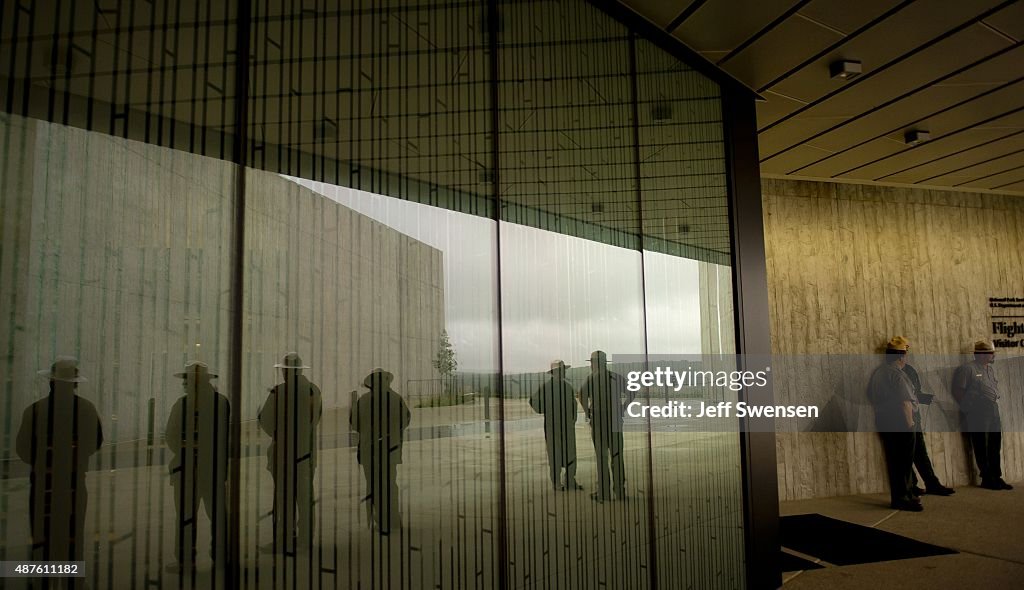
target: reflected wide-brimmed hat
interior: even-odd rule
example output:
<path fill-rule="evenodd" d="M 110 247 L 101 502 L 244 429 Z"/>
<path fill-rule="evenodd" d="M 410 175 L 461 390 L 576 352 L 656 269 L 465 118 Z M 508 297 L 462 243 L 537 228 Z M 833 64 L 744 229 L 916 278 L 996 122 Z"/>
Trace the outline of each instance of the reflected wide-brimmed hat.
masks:
<path fill-rule="evenodd" d="M 995 353 L 995 348 L 994 344 L 990 341 L 986 340 L 979 340 L 974 343 L 974 347 L 973 349 L 975 353 Z"/>
<path fill-rule="evenodd" d="M 76 383 L 86 382 L 87 380 L 79 375 L 78 364 L 78 360 L 73 357 L 62 356 L 56 359 L 49 370 L 44 370 L 38 371 L 38 374 L 44 376 L 53 381 Z"/>
<path fill-rule="evenodd" d="M 384 387 L 388 387 L 394 378 L 393 374 L 383 369 L 378 368 L 374 370 L 364 378 L 363 385 L 369 388 L 373 388 L 376 383 L 381 383 Z"/>
<path fill-rule="evenodd" d="M 565 364 L 563 360 L 557 360 L 552 362 L 550 366 L 549 373 L 554 373 L 557 371 L 564 371 L 571 367 Z"/>
<path fill-rule="evenodd" d="M 185 370 L 174 374 L 175 377 L 182 378 L 193 377 L 197 380 L 207 380 L 218 377 L 217 374 L 210 372 L 208 365 L 198 361 L 193 361 L 185 364 Z"/>
<path fill-rule="evenodd" d="M 284 357 L 281 363 L 275 364 L 275 368 L 296 369 L 309 369 L 310 367 L 303 364 L 302 360 L 296 352 L 289 352 Z"/>
<path fill-rule="evenodd" d="M 907 352 L 909 349 L 909 342 L 904 336 L 895 336 L 889 340 L 886 345 L 886 350 L 894 352 Z"/>
<path fill-rule="evenodd" d="M 597 350 L 592 353 L 590 358 L 591 362 L 596 362 L 600 364 L 604 364 L 607 363 L 607 354 L 603 351 Z"/>

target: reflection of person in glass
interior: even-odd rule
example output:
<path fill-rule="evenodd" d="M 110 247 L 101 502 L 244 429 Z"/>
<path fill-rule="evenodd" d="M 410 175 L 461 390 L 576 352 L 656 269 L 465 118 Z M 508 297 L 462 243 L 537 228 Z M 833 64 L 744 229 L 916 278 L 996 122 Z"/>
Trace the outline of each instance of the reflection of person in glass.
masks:
<path fill-rule="evenodd" d="M 926 442 L 923 432 L 923 424 L 920 406 L 916 405 L 914 414 L 915 449 L 913 463 L 925 484 L 925 488 L 920 488 L 917 484 L 917 476 L 911 470 L 911 491 L 916 497 L 924 494 L 944 496 L 955 494 L 955 490 L 942 484 L 935 473 L 927 449 Z M 919 404 L 928 404 L 927 400 L 931 397 L 923 392 L 920 376 L 914 367 L 908 363 L 902 368 L 914 387 L 915 396 Z"/>
<path fill-rule="evenodd" d="M 602 502 L 612 499 L 612 486 L 614 485 L 615 497 L 621 500 L 626 498 L 625 488 L 624 449 L 622 429 L 624 409 L 633 401 L 635 395 L 627 390 L 625 377 L 608 370 L 606 352 L 596 351 L 591 354 L 591 374 L 586 380 L 580 391 L 580 401 L 584 411 L 591 423 L 592 435 L 596 454 L 599 485 L 598 490 L 592 497 L 595 501 Z"/>
<path fill-rule="evenodd" d="M 377 368 L 365 378 L 363 384 L 369 391 L 354 402 L 350 412 L 350 425 L 358 435 L 357 459 L 363 469 L 368 491 L 367 499 L 370 503 L 371 514 L 380 534 L 384 535 L 401 526 L 397 480 L 397 465 L 402 463 L 403 434 L 411 419 L 410 411 L 401 396 L 389 387 L 394 378 L 391 373 Z"/>
<path fill-rule="evenodd" d="M 49 378 L 49 395 L 29 406 L 24 412 L 16 442 L 17 455 L 25 462 L 31 465 L 29 507 L 33 544 L 32 559 L 51 561 L 80 561 L 84 559 L 84 526 L 87 503 L 85 476 L 90 458 L 103 443 L 102 427 L 96 409 L 92 403 L 76 394 L 77 385 L 87 380 L 79 375 L 77 359 L 59 356 L 48 371 L 38 372 Z"/>
<path fill-rule="evenodd" d="M 273 387 L 259 414 L 260 427 L 273 439 L 268 451 L 268 468 L 274 480 L 274 542 L 263 549 L 278 552 L 293 553 L 296 548 L 305 549 L 313 543 L 313 483 L 317 458 L 317 429 L 322 413 L 322 397 L 320 389 L 301 373 L 306 367 L 297 353 L 290 351 L 276 367 L 282 370 L 283 382 Z"/>
<path fill-rule="evenodd" d="M 530 405 L 536 412 L 544 415 L 544 429 L 551 479 L 555 490 L 573 489 L 578 490 L 583 488 L 576 481 L 575 477 L 577 462 L 575 427 L 578 413 L 574 390 L 565 377 L 567 367 L 562 360 L 552 362 L 550 371 L 551 377 L 530 397 Z M 564 467 L 566 474 L 565 486 L 560 483 L 561 472 Z"/>
<path fill-rule="evenodd" d="M 168 571 L 178 571 L 195 563 L 199 507 L 201 501 L 211 522 L 211 539 L 210 556 L 215 562 L 225 558 L 227 531 L 226 483 L 228 475 L 228 457 L 230 406 L 228 399 L 217 390 L 210 380 L 217 377 L 205 363 L 191 362 L 185 366 L 185 370 L 174 375 L 182 379 L 184 394 L 172 407 L 167 421 L 164 440 L 173 455 L 169 468 L 177 513 L 176 534 L 177 562 L 168 567 Z"/>
<path fill-rule="evenodd" d="M 994 490 L 1010 490 L 1014 487 L 1003 480 L 1001 468 L 1001 420 L 998 403 L 1000 395 L 998 382 L 992 365 L 996 351 L 993 343 L 986 341 L 977 341 L 974 346 L 974 360 L 959 367 L 954 375 L 952 386 L 953 397 L 957 400 L 964 415 L 966 426 L 982 480 L 981 487 Z"/>
<path fill-rule="evenodd" d="M 919 501 L 911 492 L 911 480 L 916 441 L 914 414 L 917 404 L 912 382 L 903 370 L 909 345 L 908 341 L 901 336 L 895 336 L 886 345 L 885 362 L 875 370 L 869 381 L 868 396 L 874 407 L 876 427 L 880 435 L 885 453 L 890 489 L 891 508 L 918 512 L 924 509 Z"/>

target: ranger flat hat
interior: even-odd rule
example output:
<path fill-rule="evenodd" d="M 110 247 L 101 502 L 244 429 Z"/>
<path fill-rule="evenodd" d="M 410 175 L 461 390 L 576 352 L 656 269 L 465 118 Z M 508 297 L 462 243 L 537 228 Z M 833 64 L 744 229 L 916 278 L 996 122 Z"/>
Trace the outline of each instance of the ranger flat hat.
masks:
<path fill-rule="evenodd" d="M 598 362 L 599 364 L 603 364 L 607 363 L 607 354 L 603 351 L 597 350 L 592 353 L 590 358 L 591 362 Z"/>
<path fill-rule="evenodd" d="M 36 373 L 44 376 L 53 381 L 77 383 L 86 382 L 87 380 L 79 375 L 78 362 L 77 358 L 66 356 L 61 356 L 56 359 L 49 370 L 41 370 Z"/>
<path fill-rule="evenodd" d="M 560 370 L 563 371 L 571 367 L 565 364 L 563 360 L 557 360 L 552 362 L 550 366 L 549 373 L 553 373 Z"/>
<path fill-rule="evenodd" d="M 373 388 L 375 383 L 381 383 L 384 387 L 388 387 L 394 378 L 393 374 L 380 368 L 376 368 L 364 378 L 363 385 L 369 388 Z"/>
<path fill-rule="evenodd" d="M 974 343 L 974 347 L 973 349 L 975 353 L 994 353 L 996 349 L 991 341 L 985 340 L 979 340 Z"/>
<path fill-rule="evenodd" d="M 284 357 L 281 363 L 275 364 L 275 368 L 296 369 L 308 369 L 312 367 L 304 365 L 297 352 L 289 352 Z"/>
<path fill-rule="evenodd" d="M 198 361 L 193 361 L 185 364 L 185 370 L 182 372 L 175 373 L 174 376 L 180 378 L 187 378 L 188 376 L 192 376 L 197 380 L 207 380 L 218 377 L 218 375 L 210 372 L 208 365 Z"/>
<path fill-rule="evenodd" d="M 886 350 L 888 351 L 905 352 L 909 350 L 909 342 L 904 336 L 895 336 L 889 340 L 886 345 Z"/>

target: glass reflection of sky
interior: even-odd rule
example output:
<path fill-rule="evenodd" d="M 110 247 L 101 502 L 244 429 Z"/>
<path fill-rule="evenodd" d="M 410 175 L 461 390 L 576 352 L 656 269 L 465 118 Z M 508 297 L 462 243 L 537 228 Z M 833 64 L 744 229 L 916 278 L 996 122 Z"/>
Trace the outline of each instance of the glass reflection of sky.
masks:
<path fill-rule="evenodd" d="M 653 353 L 682 354 L 701 352 L 699 261 L 646 251 L 641 269 L 641 255 L 636 251 L 507 222 L 502 227 L 503 343 L 505 373 L 545 371 L 556 357 L 574 366 L 585 366 L 592 350 L 602 349 L 614 354 L 641 354 L 649 348 Z M 481 217 L 325 183 L 285 177 L 430 246 L 444 252 L 446 326 L 459 359 L 459 371 L 488 372 L 498 368 L 495 222 Z M 643 299 L 646 294 L 647 339 L 645 344 Z M 709 264 L 715 272 L 728 271 Z"/>

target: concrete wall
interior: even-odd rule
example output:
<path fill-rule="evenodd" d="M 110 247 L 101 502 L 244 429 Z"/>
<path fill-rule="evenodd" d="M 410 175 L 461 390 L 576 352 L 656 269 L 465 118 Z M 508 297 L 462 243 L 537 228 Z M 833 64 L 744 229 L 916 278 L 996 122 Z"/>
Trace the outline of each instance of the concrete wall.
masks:
<path fill-rule="evenodd" d="M 46 123 L 0 114 L 3 248 L 0 252 L 0 295 L 3 299 L 0 338 L 3 396 L 0 412 L 4 454 L 11 449 L 23 408 L 46 393 L 46 381 L 35 372 L 49 367 L 55 355 L 76 355 L 88 380 L 79 391 L 98 406 L 109 441 L 143 438 L 149 429 L 148 399 L 155 399 L 155 429 L 159 436 L 170 405 L 181 393 L 180 381 L 172 376 L 187 360 L 199 358 L 225 376 L 228 370 L 230 249 L 235 167 L 222 161 Z M 307 374 L 323 388 L 325 407 L 348 407 L 350 393 L 375 366 L 385 367 L 397 374 L 396 385 L 408 379 L 437 379 L 431 363 L 444 322 L 443 263 L 440 252 L 274 174 L 250 171 L 246 181 L 248 198 L 245 281 L 245 349 L 242 420 L 252 419 L 279 374 L 273 367 L 288 350 L 297 350 L 312 368 Z M 219 387 L 226 392 L 231 385 L 223 375 Z"/>
<path fill-rule="evenodd" d="M 913 356 L 948 355 L 950 367 L 934 367 L 932 388 L 939 407 L 956 409 L 948 388 L 949 375 L 976 339 L 990 337 L 988 297 L 1024 295 L 1024 200 L 1008 196 L 814 182 L 763 179 L 763 193 L 773 352 L 777 354 L 872 354 L 891 335 L 902 334 L 911 339 Z M 888 488 L 877 433 L 801 433 L 780 435 L 777 440 L 780 498 L 784 500 L 883 491 Z M 958 433 L 928 433 L 928 446 L 938 475 L 948 485 L 965 485 L 974 477 L 973 461 L 966 455 L 963 437 Z M 1024 480 L 1024 424 L 1017 423 L 1022 411 L 1020 391 L 1007 391 L 1001 403 L 1009 432 L 1004 439 L 1004 469 L 1007 480 Z M 778 393 L 784 404 L 789 393 L 781 388 Z"/>

